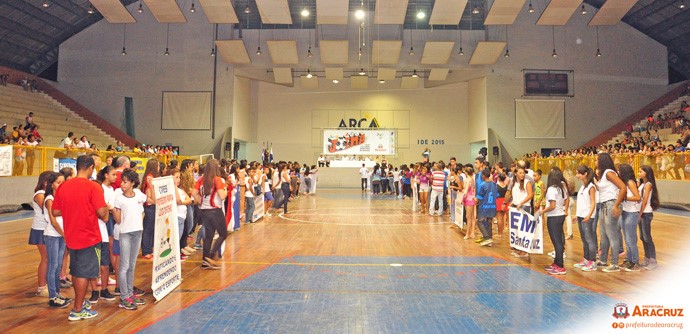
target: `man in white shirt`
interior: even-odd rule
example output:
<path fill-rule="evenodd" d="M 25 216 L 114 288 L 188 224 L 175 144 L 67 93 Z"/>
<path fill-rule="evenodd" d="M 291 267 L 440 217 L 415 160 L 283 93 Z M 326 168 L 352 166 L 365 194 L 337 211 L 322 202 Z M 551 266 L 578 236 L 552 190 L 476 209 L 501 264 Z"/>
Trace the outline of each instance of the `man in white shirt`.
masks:
<path fill-rule="evenodd" d="M 86 136 L 82 136 L 80 140 L 76 143 L 76 147 L 80 149 L 88 149 L 90 148 L 90 144 Z"/>
<path fill-rule="evenodd" d="M 64 138 L 61 142 L 59 146 L 61 148 L 67 148 L 65 149 L 73 148 L 75 147 L 73 139 L 74 139 L 74 134 L 73 132 L 69 132 L 66 138 Z"/>
<path fill-rule="evenodd" d="M 359 173 L 361 177 L 361 187 L 363 192 L 367 190 L 369 172 L 364 163 L 363 163 L 361 169 L 360 167 Z"/>

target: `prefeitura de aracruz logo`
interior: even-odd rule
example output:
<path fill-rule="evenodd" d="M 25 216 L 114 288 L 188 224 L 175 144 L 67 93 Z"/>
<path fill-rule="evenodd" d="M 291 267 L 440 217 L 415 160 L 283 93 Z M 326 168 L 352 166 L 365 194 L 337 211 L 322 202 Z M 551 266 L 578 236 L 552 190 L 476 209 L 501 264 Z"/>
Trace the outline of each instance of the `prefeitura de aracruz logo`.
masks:
<path fill-rule="evenodd" d="M 628 307 L 627 304 L 623 303 L 619 303 L 614 306 L 614 308 L 613 317 L 617 319 L 624 319 L 629 317 L 630 315 L 628 311 Z"/>

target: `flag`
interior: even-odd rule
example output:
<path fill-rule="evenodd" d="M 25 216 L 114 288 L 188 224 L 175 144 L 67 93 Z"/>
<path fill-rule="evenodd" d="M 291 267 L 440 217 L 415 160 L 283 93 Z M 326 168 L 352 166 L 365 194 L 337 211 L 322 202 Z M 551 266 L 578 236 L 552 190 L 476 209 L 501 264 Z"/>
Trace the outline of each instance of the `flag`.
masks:
<path fill-rule="evenodd" d="M 269 162 L 273 162 L 274 155 L 273 154 L 272 145 L 271 145 L 269 158 Z"/>

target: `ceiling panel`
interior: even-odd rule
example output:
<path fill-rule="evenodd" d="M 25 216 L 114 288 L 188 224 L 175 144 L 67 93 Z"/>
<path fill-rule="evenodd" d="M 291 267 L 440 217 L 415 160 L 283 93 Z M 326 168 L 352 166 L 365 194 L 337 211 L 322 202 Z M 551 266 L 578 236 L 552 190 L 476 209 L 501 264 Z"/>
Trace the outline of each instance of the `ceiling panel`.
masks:
<path fill-rule="evenodd" d="M 319 42 L 320 48 L 320 53 L 321 63 L 326 65 L 337 64 L 346 64 L 349 62 L 348 45 L 348 41 L 346 40 L 339 41 L 335 40 L 322 40 Z"/>
<path fill-rule="evenodd" d="M 486 65 L 495 64 L 502 53 L 507 43 L 500 41 L 483 41 L 478 43 L 473 53 L 469 63 L 472 65 Z"/>
<path fill-rule="evenodd" d="M 551 0 L 537 22 L 537 25 L 566 25 L 568 21 L 577 8 L 581 5 L 582 1 L 580 0 Z"/>
<path fill-rule="evenodd" d="M 290 68 L 273 68 L 274 79 L 275 83 L 286 84 L 292 84 L 293 82 L 292 69 Z"/>
<path fill-rule="evenodd" d="M 133 23 L 137 21 L 134 18 L 129 12 L 125 6 L 118 0 L 91 0 L 92 5 L 97 9 L 100 14 L 110 23 Z"/>
<path fill-rule="evenodd" d="M 326 67 L 325 70 L 326 79 L 331 81 L 334 80 L 339 80 L 339 81 L 343 80 L 343 68 L 336 68 Z"/>
<path fill-rule="evenodd" d="M 526 0 L 494 0 L 488 13 L 484 23 L 486 25 L 512 25 L 525 4 Z"/>
<path fill-rule="evenodd" d="M 250 64 L 251 62 L 244 44 L 242 40 L 218 40 L 215 43 L 217 47 L 218 52 L 226 63 L 231 64 Z"/>
<path fill-rule="evenodd" d="M 296 41 L 292 40 L 282 41 L 269 40 L 267 43 L 272 60 L 273 64 L 298 64 L 299 62 L 297 51 Z"/>
<path fill-rule="evenodd" d="M 408 0 L 377 0 L 375 5 L 374 22 L 376 24 L 392 24 L 401 25 L 405 22 L 405 17 L 408 5 Z"/>
<path fill-rule="evenodd" d="M 404 89 L 417 89 L 419 86 L 419 79 L 418 77 L 404 76 L 401 80 L 401 88 Z"/>
<path fill-rule="evenodd" d="M 377 79 L 380 80 L 395 80 L 396 76 L 396 69 L 392 68 L 379 68 L 378 70 Z"/>
<path fill-rule="evenodd" d="M 429 22 L 430 25 L 457 25 L 460 21 L 468 1 L 466 0 L 436 0 L 433 6 L 433 8 Z"/>
<path fill-rule="evenodd" d="M 369 77 L 366 75 L 363 76 L 359 75 L 352 75 L 354 76 L 350 76 L 350 78 L 351 88 L 356 89 L 367 89 L 368 87 L 368 81 Z"/>
<path fill-rule="evenodd" d="M 348 23 L 349 12 L 348 11 L 348 1 L 338 0 L 316 0 L 317 24 L 325 24 L 344 25 Z"/>
<path fill-rule="evenodd" d="M 602 6 L 596 13 L 592 19 L 588 24 L 592 26 L 599 25 L 616 25 L 630 10 L 637 2 L 637 0 L 607 0 Z"/>
<path fill-rule="evenodd" d="M 292 24 L 292 20 L 289 8 L 288 0 L 256 0 L 256 4 L 262 21 L 265 24 Z"/>
<path fill-rule="evenodd" d="M 159 23 L 186 23 L 187 21 L 181 10 L 179 6 L 175 0 L 144 0 L 144 1 L 151 12 Z"/>
<path fill-rule="evenodd" d="M 421 63 L 424 64 L 447 64 L 453 49 L 455 42 L 451 41 L 430 41 L 425 43 L 424 51 L 422 56 Z"/>
<path fill-rule="evenodd" d="M 240 23 L 234 9 L 231 1 L 227 0 L 199 0 L 199 2 L 203 8 L 203 10 L 206 15 L 208 19 L 209 23 L 216 24 L 225 24 Z"/>
<path fill-rule="evenodd" d="M 399 61 L 402 44 L 402 40 L 373 40 L 372 57 L 372 64 L 397 64 Z"/>
<path fill-rule="evenodd" d="M 449 72 L 449 68 L 433 68 L 435 69 L 431 69 L 428 79 L 428 80 L 433 81 L 441 81 L 445 80 Z"/>

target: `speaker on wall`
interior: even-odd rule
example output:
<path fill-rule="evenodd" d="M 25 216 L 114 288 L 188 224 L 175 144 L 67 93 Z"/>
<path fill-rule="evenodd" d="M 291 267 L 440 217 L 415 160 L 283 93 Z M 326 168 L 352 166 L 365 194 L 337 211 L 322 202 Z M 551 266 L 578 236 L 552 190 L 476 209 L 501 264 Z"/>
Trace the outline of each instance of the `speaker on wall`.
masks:
<path fill-rule="evenodd" d="M 493 146 L 493 155 L 499 155 L 499 147 L 497 146 Z"/>
<path fill-rule="evenodd" d="M 232 146 L 231 143 L 232 142 L 226 142 L 225 145 L 225 151 L 231 151 Z"/>
<path fill-rule="evenodd" d="M 240 144 L 239 142 L 235 142 L 234 145 L 234 150 L 237 151 L 240 149 Z"/>

